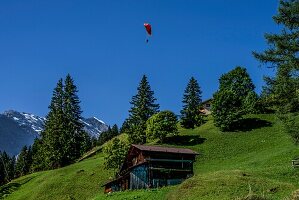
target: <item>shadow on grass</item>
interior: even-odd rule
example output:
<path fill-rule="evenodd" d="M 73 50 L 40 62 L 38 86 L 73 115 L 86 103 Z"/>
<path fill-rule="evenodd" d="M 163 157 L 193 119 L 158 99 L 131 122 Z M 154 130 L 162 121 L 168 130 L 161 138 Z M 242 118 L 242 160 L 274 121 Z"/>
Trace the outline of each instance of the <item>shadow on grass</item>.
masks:
<path fill-rule="evenodd" d="M 25 180 L 21 182 L 23 183 L 16 183 L 14 182 L 8 183 L 0 187 L 0 199 L 2 199 L 6 197 L 8 195 L 12 193 L 17 190 L 18 190 L 19 187 L 24 184 L 31 180 L 32 179 L 31 177 L 29 178 L 23 179 Z"/>
<path fill-rule="evenodd" d="M 199 144 L 201 144 L 207 139 L 205 138 L 201 138 L 200 136 L 196 135 L 175 135 L 177 136 L 166 137 L 166 140 L 165 138 L 164 143 L 172 145 L 180 145 L 191 146 Z"/>
<path fill-rule="evenodd" d="M 244 118 L 239 121 L 234 128 L 233 131 L 252 131 L 252 130 L 261 128 L 266 127 L 271 127 L 272 125 L 272 123 L 268 121 L 257 118 Z"/>
<path fill-rule="evenodd" d="M 4 184 L 1 188 L 0 186 L 0 199 L 2 199 L 6 196 L 10 194 L 14 191 L 18 189 L 21 185 L 20 183 L 9 183 L 5 185 Z"/>

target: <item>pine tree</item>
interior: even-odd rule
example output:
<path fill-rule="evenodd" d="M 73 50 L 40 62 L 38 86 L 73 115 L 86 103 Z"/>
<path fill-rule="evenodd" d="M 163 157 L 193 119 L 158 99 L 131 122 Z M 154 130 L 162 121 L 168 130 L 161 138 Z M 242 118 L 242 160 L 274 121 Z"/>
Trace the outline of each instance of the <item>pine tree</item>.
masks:
<path fill-rule="evenodd" d="M 199 108 L 200 104 L 202 101 L 201 96 L 202 92 L 199 85 L 197 81 L 194 77 L 191 77 L 184 92 L 183 98 L 182 103 L 183 101 L 183 107 L 181 111 L 181 125 L 186 128 L 193 128 L 202 124 L 202 119 L 200 116 Z"/>
<path fill-rule="evenodd" d="M 108 126 L 107 130 L 101 133 L 98 139 L 98 145 L 100 145 L 104 144 L 104 143 L 112 138 L 111 135 L 111 128 L 112 127 Z"/>
<path fill-rule="evenodd" d="M 96 147 L 98 142 L 98 138 L 96 137 L 91 137 L 91 148 L 92 148 Z"/>
<path fill-rule="evenodd" d="M 43 148 L 44 146 L 42 142 L 43 142 L 43 140 L 38 138 L 35 138 L 34 142 L 31 149 L 32 149 L 32 163 L 30 167 L 30 172 L 33 172 L 40 171 L 47 168 L 46 165 L 45 161 L 44 150 Z"/>
<path fill-rule="evenodd" d="M 81 115 L 82 113 L 80 106 L 80 101 L 77 92 L 78 92 L 77 88 L 74 84 L 74 81 L 68 73 L 65 80 L 64 101 L 64 116 L 65 114 L 67 124 L 65 129 L 66 133 L 66 137 L 69 138 L 66 142 L 67 142 L 67 147 L 65 150 L 69 153 L 66 153 L 66 159 L 70 159 L 72 161 L 78 158 L 89 148 L 90 144 L 90 139 L 87 133 L 83 129 L 84 125 L 83 124 Z"/>
<path fill-rule="evenodd" d="M 63 81 L 64 80 L 60 79 L 57 84 L 56 88 L 54 89 L 53 94 L 49 108 L 50 110 L 46 118 L 45 128 L 41 135 L 42 135 L 42 143 L 41 141 L 42 146 L 40 152 L 43 158 L 44 166 L 47 169 L 51 169 L 63 166 L 70 161 L 69 159 L 65 160 L 66 154 L 65 146 L 68 142 L 70 138 L 66 138 L 66 129 L 67 122 L 66 118 L 64 114 L 64 88 Z"/>
<path fill-rule="evenodd" d="M 281 25 L 282 29 L 280 33 L 274 34 L 265 34 L 265 37 L 269 46 L 269 48 L 263 52 L 259 53 L 255 52 L 253 54 L 260 62 L 271 68 L 274 68 L 276 73 L 274 77 L 266 77 L 266 81 L 267 87 L 265 88 L 264 97 L 276 111 L 277 115 L 283 122 L 287 131 L 294 139 L 296 143 L 299 143 L 299 124 L 296 119 L 299 109 L 299 41 L 299 0 L 281 0 L 279 5 L 278 14 L 273 18 L 276 24 Z"/>
<path fill-rule="evenodd" d="M 0 186 L 6 183 L 6 179 L 5 179 L 6 177 L 7 172 L 6 174 L 5 164 L 4 161 L 2 157 L 3 157 L 2 154 L 1 150 L 0 153 Z"/>
<path fill-rule="evenodd" d="M 15 171 L 15 158 L 14 156 L 10 157 L 5 151 L 1 153 L 0 154 L 0 164 L 1 162 L 0 170 L 2 167 L 2 172 L 0 172 L 0 175 L 2 175 L 2 177 L 0 177 L 0 184 L 2 180 L 3 185 L 4 184 L 11 181 L 14 177 Z"/>
<path fill-rule="evenodd" d="M 154 114 L 158 112 L 159 112 L 159 104 L 155 103 L 156 99 L 154 96 L 154 92 L 152 91 L 146 76 L 144 74 L 139 85 L 137 89 L 137 93 L 136 95 L 132 97 L 132 99 L 130 103 L 132 106 L 130 110 L 129 111 L 129 116 L 128 120 L 129 128 L 128 133 L 130 142 L 133 143 L 142 144 L 146 142 L 146 135 L 145 131 L 146 127 L 146 121 Z"/>
<path fill-rule="evenodd" d="M 15 172 L 15 176 L 17 177 L 25 175 L 29 173 L 32 162 L 32 151 L 30 146 L 27 148 L 26 144 L 21 150 L 20 154 L 18 156 L 16 163 Z"/>
<path fill-rule="evenodd" d="M 77 95 L 78 91 L 70 75 L 67 75 L 64 86 L 62 78 L 59 80 L 53 94 L 49 108 L 50 110 L 48 114 L 44 129 L 38 150 L 39 154 L 34 156 L 35 159 L 39 159 L 43 157 L 42 165 L 36 165 L 36 161 L 34 161 L 34 166 L 40 168 L 38 167 L 50 168 L 50 169 L 64 166 L 69 164 L 82 155 L 86 150 L 90 148 L 91 144 L 90 138 L 87 133 L 83 130 L 83 126 L 81 114 L 80 101 Z"/>
<path fill-rule="evenodd" d="M 111 129 L 111 133 L 112 137 L 114 137 L 118 135 L 119 133 L 118 126 L 115 124 L 114 124 Z"/>
<path fill-rule="evenodd" d="M 120 134 L 119 133 L 118 127 L 115 123 L 112 127 L 112 129 L 109 125 L 107 131 L 102 132 L 100 136 L 99 137 L 98 141 L 98 145 L 101 145 L 110 140 L 114 137 Z"/>
<path fill-rule="evenodd" d="M 129 126 L 130 128 L 129 124 L 129 120 L 127 119 L 125 119 L 119 131 L 121 133 L 125 133 L 129 131 Z"/>
<path fill-rule="evenodd" d="M 283 27 L 280 34 L 265 34 L 265 37 L 269 46 L 268 49 L 261 53 L 254 52 L 253 54 L 261 63 L 266 64 L 268 67 L 276 69 L 276 73 L 275 77 L 266 77 L 267 90 L 270 96 L 273 95 L 275 100 L 274 104 L 277 110 L 285 113 L 299 111 L 299 97 L 298 93 L 299 83 L 299 72 L 298 74 L 299 66 L 299 20 L 298 16 L 299 12 L 299 0 L 281 0 L 277 16 L 276 14 L 273 18 L 275 22 Z"/>

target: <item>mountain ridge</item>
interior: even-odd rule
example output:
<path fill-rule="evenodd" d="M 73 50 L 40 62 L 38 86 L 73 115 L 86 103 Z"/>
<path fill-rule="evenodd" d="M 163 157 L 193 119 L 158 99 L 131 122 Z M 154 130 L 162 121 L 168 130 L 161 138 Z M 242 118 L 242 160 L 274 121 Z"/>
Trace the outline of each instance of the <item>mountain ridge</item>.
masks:
<path fill-rule="evenodd" d="M 11 155 L 17 155 L 21 149 L 25 145 L 31 145 L 36 137 L 39 137 L 41 132 L 44 128 L 44 126 L 46 119 L 45 117 L 41 117 L 30 113 L 24 112 L 20 112 L 13 110 L 7 110 L 0 114 L 0 151 L 5 151 Z M 82 118 L 82 122 L 84 125 L 84 130 L 92 137 L 99 137 L 100 134 L 108 129 L 108 125 L 107 125 L 101 120 L 95 117 L 91 117 L 89 118 Z"/>

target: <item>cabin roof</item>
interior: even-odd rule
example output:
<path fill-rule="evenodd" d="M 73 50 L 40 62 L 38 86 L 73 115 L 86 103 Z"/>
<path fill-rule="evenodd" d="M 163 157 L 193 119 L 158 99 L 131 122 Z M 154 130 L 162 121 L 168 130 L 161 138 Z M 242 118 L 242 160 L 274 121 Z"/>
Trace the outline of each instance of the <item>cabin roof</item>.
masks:
<path fill-rule="evenodd" d="M 209 99 L 205 99 L 207 100 L 201 102 L 201 104 L 204 104 L 212 101 L 214 99 L 210 98 Z"/>
<path fill-rule="evenodd" d="M 173 153 L 178 154 L 187 154 L 198 155 L 198 153 L 190 149 L 183 148 L 179 148 L 167 147 L 156 146 L 140 145 L 132 144 L 132 146 L 142 151 L 155 152 Z"/>

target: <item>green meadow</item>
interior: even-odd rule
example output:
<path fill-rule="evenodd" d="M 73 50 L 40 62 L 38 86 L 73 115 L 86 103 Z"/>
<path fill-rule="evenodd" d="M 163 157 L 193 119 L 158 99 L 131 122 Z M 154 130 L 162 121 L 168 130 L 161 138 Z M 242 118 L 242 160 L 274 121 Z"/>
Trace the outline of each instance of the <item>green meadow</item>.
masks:
<path fill-rule="evenodd" d="M 293 194 L 299 187 L 299 169 L 294 169 L 291 164 L 291 160 L 299 154 L 299 148 L 293 144 L 292 140 L 283 130 L 278 120 L 271 113 L 261 115 L 248 115 L 242 122 L 243 126 L 234 132 L 221 132 L 213 125 L 213 121 L 210 117 L 205 124 L 200 127 L 188 130 L 180 128 L 177 136 L 168 137 L 165 143 L 159 145 L 189 148 L 199 153 L 194 164 L 194 176 L 179 185 L 149 190 L 142 190 L 118 192 L 104 195 L 102 184 L 113 177 L 114 171 L 104 169 L 104 160 L 103 155 L 100 151 L 96 154 L 72 165 L 59 169 L 35 173 L 16 179 L 0 188 L 0 198 L 7 200 L 16 199 L 32 200 L 39 199 L 43 200 L 50 199 L 68 199 L 81 200 L 90 199 L 99 200 L 106 199 L 110 200 L 117 199 L 151 199 L 155 200 L 162 199 L 178 200 L 199 199 L 281 199 L 289 200 L 296 199 Z"/>

